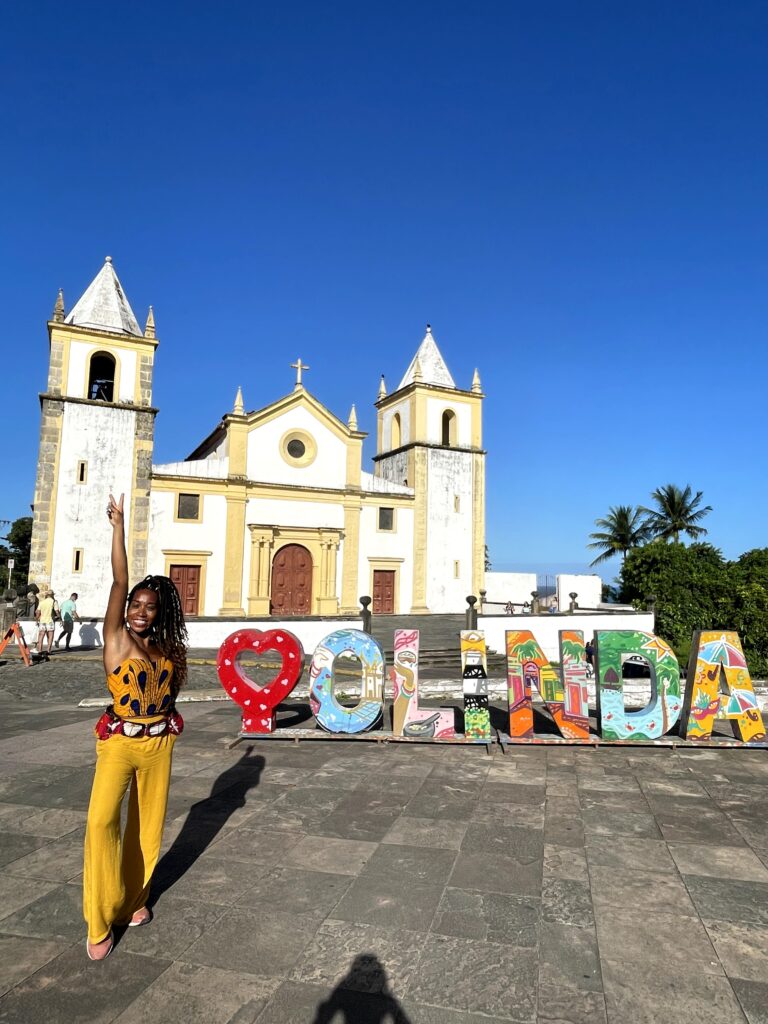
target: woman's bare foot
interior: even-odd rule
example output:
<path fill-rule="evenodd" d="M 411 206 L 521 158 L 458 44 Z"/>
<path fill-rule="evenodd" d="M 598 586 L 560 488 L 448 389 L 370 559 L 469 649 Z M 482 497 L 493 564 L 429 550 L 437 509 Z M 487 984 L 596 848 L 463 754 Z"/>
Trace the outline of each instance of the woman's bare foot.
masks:
<path fill-rule="evenodd" d="M 143 907 L 134 913 L 127 927 L 136 927 L 146 925 L 151 921 L 152 917 L 151 911 L 147 907 Z"/>
<path fill-rule="evenodd" d="M 112 951 L 114 944 L 114 939 L 111 932 L 105 939 L 98 943 L 91 943 L 88 939 L 86 942 L 86 950 L 89 959 L 93 961 L 101 961 L 107 958 Z"/>

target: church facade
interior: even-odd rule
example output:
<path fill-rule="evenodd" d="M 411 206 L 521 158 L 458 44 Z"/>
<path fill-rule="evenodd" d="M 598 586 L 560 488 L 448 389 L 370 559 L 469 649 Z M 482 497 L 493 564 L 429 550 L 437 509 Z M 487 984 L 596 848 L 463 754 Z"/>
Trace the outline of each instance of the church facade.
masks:
<path fill-rule="evenodd" d="M 462 610 L 465 596 L 482 590 L 484 573 L 485 452 L 482 447 L 482 390 L 477 370 L 469 389 L 457 388 L 429 328 L 396 389 L 388 393 L 382 377 L 377 400 L 377 439 L 372 473 L 363 469 L 363 440 L 354 405 L 344 422 L 307 391 L 299 358 L 293 390 L 261 409 L 247 411 L 239 388 L 232 408 L 185 459 L 160 465 L 153 461 L 156 408 L 152 404 L 153 370 L 158 347 L 152 307 L 142 332 L 109 257 L 68 315 L 60 292 L 49 325 L 50 353 L 47 389 L 41 396 L 41 435 L 34 503 L 30 580 L 62 594 L 77 591 L 81 615 L 103 615 L 110 583 L 109 528 L 103 515 L 108 493 L 125 493 L 126 533 L 132 582 L 151 572 L 169 575 L 177 585 L 187 614 L 228 618 L 355 615 L 361 595 L 371 595 L 374 613 L 414 614 Z"/>

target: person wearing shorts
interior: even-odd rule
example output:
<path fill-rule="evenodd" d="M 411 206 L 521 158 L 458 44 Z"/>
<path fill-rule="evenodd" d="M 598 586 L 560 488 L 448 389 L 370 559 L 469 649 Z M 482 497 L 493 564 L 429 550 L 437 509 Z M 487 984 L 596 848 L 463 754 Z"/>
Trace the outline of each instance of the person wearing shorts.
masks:
<path fill-rule="evenodd" d="M 43 591 L 43 595 L 39 603 L 36 614 L 38 625 L 37 647 L 40 654 L 46 653 L 50 655 L 53 644 L 54 630 L 54 617 L 58 611 L 52 590 L 48 589 Z M 47 650 L 44 649 L 47 642 Z"/>

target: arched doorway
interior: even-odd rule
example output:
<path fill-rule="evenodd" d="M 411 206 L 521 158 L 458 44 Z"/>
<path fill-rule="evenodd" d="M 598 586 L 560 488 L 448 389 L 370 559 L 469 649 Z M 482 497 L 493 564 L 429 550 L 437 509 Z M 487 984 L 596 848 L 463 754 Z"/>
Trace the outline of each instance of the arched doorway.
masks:
<path fill-rule="evenodd" d="M 272 564 L 271 607 L 271 614 L 277 617 L 307 615 L 311 614 L 312 602 L 312 557 L 306 548 L 297 544 L 289 544 L 279 549 L 275 555 Z"/>

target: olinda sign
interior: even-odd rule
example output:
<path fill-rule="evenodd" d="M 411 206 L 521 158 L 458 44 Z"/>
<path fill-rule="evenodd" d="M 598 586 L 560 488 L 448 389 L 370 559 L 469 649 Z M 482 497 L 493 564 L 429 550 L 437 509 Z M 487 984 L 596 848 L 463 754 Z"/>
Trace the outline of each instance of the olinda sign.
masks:
<path fill-rule="evenodd" d="M 535 742 L 532 692 L 538 690 L 562 737 L 573 742 L 653 742 L 673 733 L 688 741 L 710 740 L 715 719 L 729 721 L 738 742 L 763 746 L 765 730 L 739 637 L 734 631 L 700 631 L 694 635 L 686 683 L 683 689 L 677 657 L 663 640 L 645 631 L 607 630 L 596 631 L 595 669 L 598 735 L 590 732 L 587 699 L 587 669 L 583 632 L 575 630 L 560 630 L 560 669 L 556 672 L 530 630 L 506 631 L 507 684 L 509 707 L 509 734 L 502 737 L 505 742 Z M 385 722 L 385 659 L 376 639 L 358 630 L 344 629 L 330 633 L 315 649 L 310 666 L 310 705 L 319 727 L 330 733 L 358 734 L 381 728 Z M 392 687 L 392 738 L 487 743 L 491 740 L 485 639 L 481 631 L 465 631 L 460 634 L 465 733 L 456 735 L 453 708 L 422 708 L 419 704 L 418 677 L 419 630 L 395 630 Z M 276 732 L 276 707 L 287 699 L 302 675 L 305 654 L 298 638 L 283 628 L 263 631 L 245 629 L 229 635 L 218 652 L 217 669 L 223 688 L 242 710 L 243 736 Z M 651 700 L 644 709 L 628 713 L 624 703 L 622 667 L 627 658 L 639 656 L 650 667 Z M 339 659 L 354 659 L 361 665 L 361 696 L 356 707 L 344 707 L 335 696 L 334 666 Z M 276 652 L 282 663 L 271 682 L 259 687 L 249 678 L 240 660 L 242 654 Z"/>

